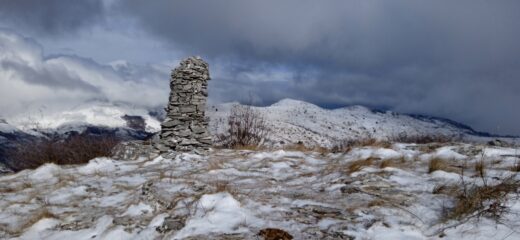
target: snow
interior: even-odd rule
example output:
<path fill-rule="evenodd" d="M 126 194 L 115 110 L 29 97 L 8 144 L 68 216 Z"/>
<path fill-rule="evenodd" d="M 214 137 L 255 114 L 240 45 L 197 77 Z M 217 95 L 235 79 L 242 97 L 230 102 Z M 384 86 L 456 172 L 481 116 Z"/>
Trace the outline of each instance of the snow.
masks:
<path fill-rule="evenodd" d="M 89 174 L 93 174 L 99 172 L 103 172 L 107 173 L 115 171 L 116 169 L 117 162 L 114 160 L 107 158 L 103 157 L 101 158 L 96 158 L 92 160 L 90 160 L 88 164 L 79 168 L 78 171 L 79 173 L 87 175 Z"/>
<path fill-rule="evenodd" d="M 141 202 L 137 205 L 131 205 L 123 215 L 124 216 L 138 216 L 140 215 L 149 213 L 153 211 L 152 207 L 148 205 Z"/>
<path fill-rule="evenodd" d="M 243 228 L 251 224 L 258 224 L 258 220 L 246 210 L 241 207 L 239 202 L 232 197 L 229 193 L 224 192 L 208 195 L 203 195 L 196 206 L 195 212 L 194 216 L 187 221 L 186 226 L 175 235 L 175 239 L 181 239 L 185 237 L 200 234 L 205 234 L 218 232 L 231 233 L 247 231 Z"/>
<path fill-rule="evenodd" d="M 270 227 L 282 229 L 293 235 L 295 239 L 344 239 L 350 237 L 357 239 L 438 239 L 443 232 L 443 239 L 486 239 L 493 238 L 520 239 L 520 234 L 511 230 L 519 228 L 520 202 L 515 193 L 508 197 L 509 210 L 500 223 L 484 217 L 466 222 L 446 221 L 442 218 L 443 209 L 454 204 L 455 199 L 449 195 L 432 193 L 436 187 L 446 185 L 460 185 L 461 174 L 439 170 L 428 174 L 428 159 L 434 157 L 448 158 L 454 166 L 477 161 L 485 150 L 485 155 L 504 161 L 498 164 L 489 164 L 486 179 L 492 185 L 514 173 L 504 168 L 511 162 L 504 156 L 513 153 L 516 149 L 488 147 L 482 145 L 446 144 L 432 150 L 419 145 L 396 145 L 389 148 L 374 147 L 358 147 L 344 153 L 327 153 L 274 150 L 251 151 L 215 149 L 206 156 L 191 154 L 178 154 L 172 159 L 162 156 L 150 160 L 118 161 L 108 158 L 97 158 L 84 165 L 60 166 L 48 164 L 35 169 L 0 177 L 0 239 L 222 239 L 228 237 L 254 240 L 259 230 Z M 371 165 L 353 173 L 346 171 L 353 160 L 375 157 Z M 464 178 L 467 183 L 481 184 L 481 180 L 470 165 Z M 398 165 L 382 168 L 379 164 L 385 159 L 398 159 Z M 218 166 L 210 165 L 210 161 L 219 161 Z"/>
<path fill-rule="evenodd" d="M 43 181 L 50 182 L 54 182 L 57 180 L 56 177 L 59 173 L 61 169 L 60 167 L 54 164 L 45 164 L 39 167 L 34 171 L 29 174 L 29 179 L 31 179 L 31 181 L 35 183 L 39 183 Z"/>
<path fill-rule="evenodd" d="M 449 146 L 445 147 L 442 147 L 437 149 L 432 153 L 422 154 L 422 155 L 418 157 L 423 161 L 428 161 L 432 159 L 441 159 L 449 161 L 459 160 L 463 160 L 467 158 L 468 157 L 464 155 L 457 152 L 453 150 L 453 147 Z"/>

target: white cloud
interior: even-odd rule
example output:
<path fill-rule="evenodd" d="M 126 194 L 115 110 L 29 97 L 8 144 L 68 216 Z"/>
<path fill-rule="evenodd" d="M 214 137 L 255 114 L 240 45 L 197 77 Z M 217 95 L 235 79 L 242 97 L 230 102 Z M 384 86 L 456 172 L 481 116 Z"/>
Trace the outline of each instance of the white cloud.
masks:
<path fill-rule="evenodd" d="M 68 110 L 78 105 L 93 101 L 98 102 L 119 103 L 131 105 L 137 108 L 153 108 L 164 105 L 166 103 L 169 90 L 167 66 L 157 65 L 148 65 L 142 66 L 132 65 L 127 62 L 125 66 L 117 65 L 102 65 L 92 60 L 74 56 L 63 55 L 51 57 L 43 56 L 43 48 L 35 41 L 8 30 L 0 30 L 0 110 L 2 117 L 9 118 L 34 112 L 44 108 L 46 113 Z"/>

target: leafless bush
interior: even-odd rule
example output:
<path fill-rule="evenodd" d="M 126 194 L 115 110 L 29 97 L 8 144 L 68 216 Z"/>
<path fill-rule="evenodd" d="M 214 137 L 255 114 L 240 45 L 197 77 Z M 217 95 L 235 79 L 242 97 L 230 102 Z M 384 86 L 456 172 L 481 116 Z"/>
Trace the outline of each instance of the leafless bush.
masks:
<path fill-rule="evenodd" d="M 217 135 L 217 144 L 226 147 L 232 148 L 250 146 L 257 146 L 261 143 L 268 133 L 268 129 L 266 121 L 263 115 L 256 111 L 250 106 L 237 105 L 232 108 L 227 122 L 228 128 L 224 134 Z"/>
<path fill-rule="evenodd" d="M 389 140 L 393 142 L 408 143 L 426 144 L 431 143 L 446 143 L 460 140 L 460 138 L 446 135 L 429 135 L 425 134 L 421 135 L 408 135 L 407 133 L 403 132 L 395 136 L 390 138 Z"/>
<path fill-rule="evenodd" d="M 37 167 L 46 163 L 65 164 L 76 164 L 85 163 L 94 158 L 105 156 L 110 156 L 112 148 L 119 142 L 115 137 L 106 137 L 91 136 L 84 134 L 79 134 L 61 140 L 53 139 L 42 139 L 35 142 L 27 142 L 19 144 L 13 149 L 9 150 L 7 154 L 7 164 L 14 170 L 32 169 Z"/>

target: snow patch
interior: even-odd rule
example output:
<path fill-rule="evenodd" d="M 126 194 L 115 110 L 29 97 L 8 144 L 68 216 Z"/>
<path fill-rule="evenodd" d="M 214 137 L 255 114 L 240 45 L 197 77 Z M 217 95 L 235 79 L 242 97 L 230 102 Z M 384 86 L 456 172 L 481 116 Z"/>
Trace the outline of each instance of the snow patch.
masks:
<path fill-rule="evenodd" d="M 174 238 L 177 239 L 181 239 L 191 235 L 214 233 L 235 233 L 249 231 L 245 228 L 251 224 L 258 226 L 261 221 L 260 221 L 247 210 L 242 208 L 240 203 L 236 200 L 228 193 L 224 192 L 208 195 L 203 195 L 198 202 L 195 213 L 186 223 L 185 227 L 176 234 Z"/>

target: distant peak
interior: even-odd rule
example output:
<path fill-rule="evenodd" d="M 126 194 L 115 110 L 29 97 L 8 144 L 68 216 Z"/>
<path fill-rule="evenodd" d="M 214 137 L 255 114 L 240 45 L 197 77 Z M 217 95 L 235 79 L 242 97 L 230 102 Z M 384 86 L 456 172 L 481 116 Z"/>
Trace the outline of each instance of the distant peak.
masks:
<path fill-rule="evenodd" d="M 288 98 L 285 98 L 271 105 L 272 106 L 299 106 L 297 105 L 304 106 L 311 106 L 318 107 L 318 106 L 311 103 L 306 102 L 301 100 L 297 100 Z"/>

